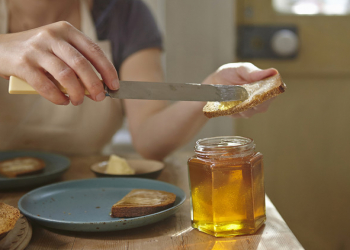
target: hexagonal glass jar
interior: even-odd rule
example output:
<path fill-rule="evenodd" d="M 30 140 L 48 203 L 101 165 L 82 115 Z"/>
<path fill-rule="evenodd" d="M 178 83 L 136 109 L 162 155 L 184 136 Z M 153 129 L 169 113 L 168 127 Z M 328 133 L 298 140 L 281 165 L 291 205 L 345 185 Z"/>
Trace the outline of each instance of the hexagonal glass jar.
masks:
<path fill-rule="evenodd" d="M 236 136 L 227 136 L 223 137 L 217 137 L 198 140 L 195 147 L 195 155 L 188 160 L 189 179 L 191 195 L 191 214 L 192 226 L 200 231 L 219 237 L 228 237 L 238 235 L 253 234 L 262 226 L 266 219 L 265 206 L 265 200 L 264 179 L 262 154 L 255 151 L 255 145 L 253 140 L 249 138 Z"/>

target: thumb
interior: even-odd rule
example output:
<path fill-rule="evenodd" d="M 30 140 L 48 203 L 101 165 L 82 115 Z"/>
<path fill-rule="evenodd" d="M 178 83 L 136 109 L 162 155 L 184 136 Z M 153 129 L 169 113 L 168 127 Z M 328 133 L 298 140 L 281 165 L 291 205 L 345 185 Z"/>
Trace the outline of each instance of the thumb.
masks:
<path fill-rule="evenodd" d="M 250 73 L 250 78 L 251 82 L 253 82 L 261 80 L 275 75 L 279 73 L 278 72 L 277 70 L 273 68 L 271 68 L 264 70 L 260 70 L 254 71 Z"/>

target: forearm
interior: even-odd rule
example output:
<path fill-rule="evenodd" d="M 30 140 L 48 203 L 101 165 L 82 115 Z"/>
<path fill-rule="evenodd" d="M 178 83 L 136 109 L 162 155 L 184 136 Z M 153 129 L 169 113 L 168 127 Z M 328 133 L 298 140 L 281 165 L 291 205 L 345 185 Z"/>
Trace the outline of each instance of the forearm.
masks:
<path fill-rule="evenodd" d="M 162 159 L 177 148 L 189 141 L 202 127 L 208 119 L 203 114 L 202 109 L 205 103 L 197 102 L 177 102 L 157 112 L 143 121 L 134 137 L 134 145 L 140 154 L 147 158 L 156 159 Z"/>

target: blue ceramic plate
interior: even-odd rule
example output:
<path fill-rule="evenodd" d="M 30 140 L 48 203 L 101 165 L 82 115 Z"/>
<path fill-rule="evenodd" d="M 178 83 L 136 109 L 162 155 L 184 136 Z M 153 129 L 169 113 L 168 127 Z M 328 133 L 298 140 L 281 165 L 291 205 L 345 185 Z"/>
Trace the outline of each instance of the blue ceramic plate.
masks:
<path fill-rule="evenodd" d="M 44 226 L 55 229 L 73 231 L 93 232 L 100 231 L 108 231 L 121 230 L 143 226 L 165 219 L 176 212 L 185 200 L 186 196 L 183 190 L 173 185 L 159 181 L 140 178 L 97 178 L 91 179 L 61 182 L 36 189 L 28 193 L 21 198 L 18 203 L 18 207 L 25 216 Z M 110 215 L 111 207 L 119 200 L 133 189 L 146 189 L 161 190 L 171 192 L 176 195 L 176 200 L 174 206 L 168 209 L 149 215 L 132 218 L 112 218 Z"/>
<path fill-rule="evenodd" d="M 63 174 L 67 170 L 70 165 L 70 160 L 66 157 L 59 155 L 50 153 L 34 151 L 2 151 L 0 154 L 0 161 L 18 157 L 34 157 L 42 159 L 46 164 L 43 172 L 37 174 L 19 177 L 11 178 L 5 177 L 0 175 L 0 190 L 6 190 L 16 188 L 20 188 L 39 185 L 45 183 L 52 181 Z"/>

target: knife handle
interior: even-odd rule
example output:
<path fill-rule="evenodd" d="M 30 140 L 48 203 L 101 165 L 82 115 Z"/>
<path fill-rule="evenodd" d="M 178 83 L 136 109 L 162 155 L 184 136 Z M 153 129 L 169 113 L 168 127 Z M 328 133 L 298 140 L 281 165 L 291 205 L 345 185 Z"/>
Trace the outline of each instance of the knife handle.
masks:
<path fill-rule="evenodd" d="M 12 94 L 38 94 L 38 92 L 30 85 L 25 81 L 19 78 L 14 76 L 10 76 L 9 85 L 9 93 Z M 52 78 L 49 79 L 65 94 L 67 94 L 67 90 L 61 85 L 60 86 L 59 82 Z M 85 95 L 90 95 L 90 93 L 85 88 Z M 81 80 L 79 79 L 78 79 L 79 81 Z"/>

